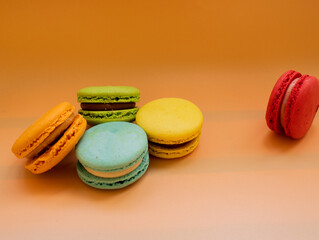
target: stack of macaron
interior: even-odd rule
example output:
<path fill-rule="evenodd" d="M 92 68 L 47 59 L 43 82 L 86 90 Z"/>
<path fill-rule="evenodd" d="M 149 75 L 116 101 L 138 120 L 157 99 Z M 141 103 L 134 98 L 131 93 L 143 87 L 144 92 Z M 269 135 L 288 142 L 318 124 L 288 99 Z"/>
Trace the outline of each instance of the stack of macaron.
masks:
<path fill-rule="evenodd" d="M 100 86 L 98 87 L 88 87 L 80 89 L 77 93 L 77 98 L 81 105 L 81 109 L 79 112 L 87 121 L 89 125 L 94 125 L 107 122 L 118 121 L 125 121 L 130 122 L 134 121 L 138 108 L 136 105 L 140 98 L 140 92 L 137 88 L 133 87 L 125 86 Z"/>
<path fill-rule="evenodd" d="M 186 100 L 178 98 L 164 98 L 153 101 L 145 105 L 138 113 L 137 124 L 129 123 L 135 120 L 138 109 L 136 105 L 140 97 L 140 92 L 137 88 L 122 86 L 103 86 L 101 87 L 89 87 L 80 89 L 77 93 L 77 100 L 82 104 L 78 114 L 74 115 L 74 108 L 70 103 L 64 102 L 54 107 L 32 125 L 17 139 L 12 148 L 13 153 L 20 158 L 27 158 L 26 168 L 36 174 L 46 172 L 58 163 L 75 147 L 75 152 L 78 159 L 77 168 L 78 175 L 83 182 L 93 187 L 101 189 L 117 189 L 125 187 L 133 183 L 142 177 L 148 168 L 149 162 L 149 150 L 152 155 L 162 158 L 177 158 L 187 155 L 195 149 L 199 142 L 203 118 L 202 114 L 198 107 Z M 86 131 L 87 123 L 93 126 Z"/>

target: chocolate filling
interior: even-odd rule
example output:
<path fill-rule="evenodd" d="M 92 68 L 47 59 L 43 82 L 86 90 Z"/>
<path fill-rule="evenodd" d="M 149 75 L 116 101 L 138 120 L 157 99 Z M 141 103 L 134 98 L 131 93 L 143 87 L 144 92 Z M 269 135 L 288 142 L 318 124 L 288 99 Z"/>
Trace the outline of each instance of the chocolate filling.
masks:
<path fill-rule="evenodd" d="M 149 142 L 153 145 L 155 145 L 161 147 L 173 149 L 174 148 L 178 148 L 183 146 L 187 144 L 193 140 L 192 138 L 192 140 L 179 144 L 162 144 L 153 142 Z"/>
<path fill-rule="evenodd" d="M 127 109 L 134 108 L 136 103 L 134 102 L 129 102 L 127 103 L 81 103 L 81 108 L 84 110 L 95 111 L 99 111 L 116 110 Z"/>

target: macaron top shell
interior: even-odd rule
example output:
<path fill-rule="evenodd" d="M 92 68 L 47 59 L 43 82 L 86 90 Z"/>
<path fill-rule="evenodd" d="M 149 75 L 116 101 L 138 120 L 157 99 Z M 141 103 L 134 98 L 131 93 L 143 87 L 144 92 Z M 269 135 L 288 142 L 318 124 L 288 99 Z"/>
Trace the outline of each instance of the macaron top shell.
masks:
<path fill-rule="evenodd" d="M 293 138 L 298 139 L 304 136 L 310 128 L 317 111 L 319 103 L 319 81 L 314 77 L 308 75 L 304 75 L 298 80 L 292 90 L 290 95 L 288 99 L 284 117 L 284 130 L 286 135 Z"/>
<path fill-rule="evenodd" d="M 50 134 L 52 132 L 59 126 L 67 119 L 71 116 L 74 111 L 74 107 L 68 102 L 64 102 L 59 104 L 47 112 L 43 116 L 33 123 L 30 127 L 25 130 L 15 142 L 12 147 L 12 152 L 19 158 L 24 158 L 44 141 Z"/>
<path fill-rule="evenodd" d="M 301 74 L 295 71 L 291 70 L 286 72 L 278 79 L 278 80 L 275 85 L 270 96 L 268 103 L 266 114 L 266 119 L 268 127 L 272 130 L 280 134 L 284 134 L 284 130 L 281 125 L 280 116 L 281 105 L 285 95 L 287 89 L 292 81 L 297 78 L 301 77 Z"/>
<path fill-rule="evenodd" d="M 162 98 L 150 102 L 144 105 L 138 112 L 136 118 L 136 123 L 145 130 L 150 141 L 165 144 L 180 144 L 191 140 L 200 135 L 203 121 L 203 115 L 199 108 L 191 102 L 187 100 L 179 98 Z"/>
<path fill-rule="evenodd" d="M 140 92 L 137 88 L 133 87 L 125 86 L 101 86 L 97 87 L 88 87 L 80 89 L 77 93 L 78 102 L 89 103 L 102 103 L 123 102 L 138 102 L 140 98 Z"/>
<path fill-rule="evenodd" d="M 103 123 L 95 126 L 86 131 L 76 147 L 76 155 L 83 166 L 96 171 L 116 171 L 130 166 L 140 160 L 148 149 L 147 137 L 144 131 L 140 127 L 135 124 L 126 122 L 110 122 L 108 123 Z"/>

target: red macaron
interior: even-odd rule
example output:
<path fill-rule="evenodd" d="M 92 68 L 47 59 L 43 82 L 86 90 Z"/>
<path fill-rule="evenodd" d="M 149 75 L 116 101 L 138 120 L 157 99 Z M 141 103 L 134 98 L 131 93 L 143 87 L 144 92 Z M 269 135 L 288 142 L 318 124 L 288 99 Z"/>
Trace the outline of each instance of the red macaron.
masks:
<path fill-rule="evenodd" d="M 315 77 L 307 75 L 303 75 L 295 71 L 291 70 L 284 73 L 278 80 L 274 87 L 270 96 L 267 108 L 266 117 L 267 124 L 269 128 L 279 134 L 283 134 L 294 139 L 300 139 L 305 135 L 311 126 L 319 105 L 319 82 Z"/>

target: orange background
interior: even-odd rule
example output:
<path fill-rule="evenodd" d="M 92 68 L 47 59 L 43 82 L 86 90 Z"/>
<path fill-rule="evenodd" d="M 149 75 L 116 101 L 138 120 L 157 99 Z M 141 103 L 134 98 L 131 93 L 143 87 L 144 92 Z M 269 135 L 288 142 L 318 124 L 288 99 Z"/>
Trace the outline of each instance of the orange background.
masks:
<path fill-rule="evenodd" d="M 0 181 L 0 239 L 9 239 L 170 239 L 319 239 L 319 148 L 319 124 L 317 118 L 305 138 L 296 142 L 268 131 L 264 118 L 268 97 L 275 82 L 284 71 L 291 69 L 319 77 L 319 14 L 319 2 L 314 0 L 294 1 L 283 0 L 255 1 L 250 0 L 232 1 L 177 0 L 165 1 L 102 1 L 0 1 L 0 79 L 1 83 L 0 132 L 1 136 Z M 163 97 L 181 97 L 192 101 L 202 109 L 204 116 L 203 135 L 199 146 L 190 156 L 170 161 L 151 158 L 149 170 L 142 179 L 130 187 L 117 191 L 102 191 L 91 188 L 80 181 L 76 173 L 74 152 L 50 172 L 37 176 L 24 169 L 24 161 L 16 159 L 10 150 L 14 141 L 25 128 L 50 108 L 62 101 L 69 101 L 78 108 L 76 93 L 80 88 L 95 85 L 130 85 L 141 89 L 140 107 L 151 100 Z"/>

